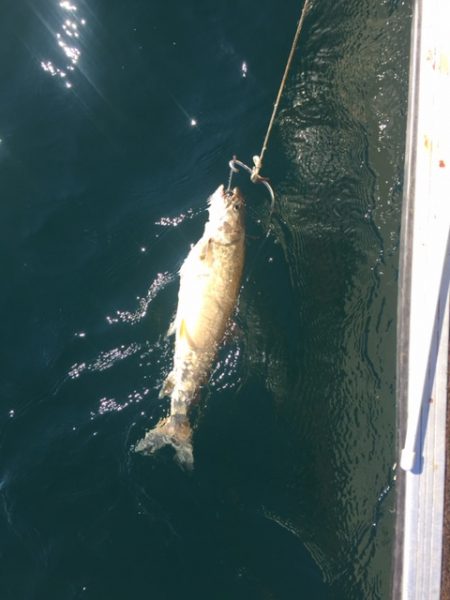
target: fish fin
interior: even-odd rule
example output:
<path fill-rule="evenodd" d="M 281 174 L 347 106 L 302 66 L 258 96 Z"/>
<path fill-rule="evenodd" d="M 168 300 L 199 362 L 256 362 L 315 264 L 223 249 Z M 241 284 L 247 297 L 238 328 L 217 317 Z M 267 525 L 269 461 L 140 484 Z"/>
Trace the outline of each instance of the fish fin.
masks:
<path fill-rule="evenodd" d="M 203 245 L 203 246 L 200 252 L 199 258 L 203 261 L 209 265 L 213 262 L 213 242 L 212 238 L 209 238 Z"/>
<path fill-rule="evenodd" d="M 188 344 L 189 347 L 194 350 L 198 350 L 199 349 L 195 343 L 194 342 L 188 331 L 185 319 L 182 319 L 180 323 L 180 327 L 178 333 L 178 337 L 182 340 L 186 340 Z"/>
<path fill-rule="evenodd" d="M 176 317 L 175 317 L 170 324 L 166 334 L 166 337 L 169 337 L 175 334 L 176 330 Z"/>
<path fill-rule="evenodd" d="M 160 391 L 159 394 L 159 399 L 163 398 L 167 396 L 170 396 L 173 390 L 175 383 L 175 376 L 173 371 L 171 371 L 168 375 L 164 381 Z"/>
<path fill-rule="evenodd" d="M 139 452 L 145 455 L 150 455 L 167 445 L 173 446 L 175 453 L 175 459 L 181 467 L 188 470 L 192 470 L 194 465 L 192 441 L 192 430 L 187 416 L 181 415 L 172 415 L 167 418 L 160 421 L 152 430 L 148 431 L 143 439 L 139 441 L 135 448 L 135 452 Z"/>
<path fill-rule="evenodd" d="M 178 337 L 179 335 L 180 339 L 187 338 L 188 336 L 186 324 L 186 321 L 183 319 L 181 319 L 180 327 L 180 331 L 178 333 Z"/>

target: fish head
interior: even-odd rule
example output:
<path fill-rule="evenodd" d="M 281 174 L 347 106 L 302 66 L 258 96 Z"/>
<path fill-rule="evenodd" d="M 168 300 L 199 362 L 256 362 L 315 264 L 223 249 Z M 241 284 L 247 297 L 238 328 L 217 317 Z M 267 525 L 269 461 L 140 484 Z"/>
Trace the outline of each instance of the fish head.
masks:
<path fill-rule="evenodd" d="M 222 184 L 209 199 L 209 229 L 214 238 L 225 243 L 231 242 L 243 236 L 245 229 L 245 204 L 244 199 L 239 189 L 235 187 L 233 190 L 226 190 Z"/>

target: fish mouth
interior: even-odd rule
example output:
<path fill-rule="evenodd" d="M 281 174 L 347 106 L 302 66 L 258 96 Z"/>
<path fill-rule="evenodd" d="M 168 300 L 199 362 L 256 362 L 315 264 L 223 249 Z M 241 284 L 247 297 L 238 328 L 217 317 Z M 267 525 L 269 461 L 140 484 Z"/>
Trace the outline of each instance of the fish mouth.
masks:
<path fill-rule="evenodd" d="M 222 196 L 227 207 L 238 202 L 243 205 L 244 200 L 240 191 L 236 186 L 232 189 L 227 189 L 226 191 L 223 187 L 222 192 Z"/>
<path fill-rule="evenodd" d="M 210 218 L 212 220 L 225 218 L 228 214 L 239 214 L 244 207 L 244 199 L 238 187 L 231 189 L 226 189 L 222 183 L 208 200 Z"/>

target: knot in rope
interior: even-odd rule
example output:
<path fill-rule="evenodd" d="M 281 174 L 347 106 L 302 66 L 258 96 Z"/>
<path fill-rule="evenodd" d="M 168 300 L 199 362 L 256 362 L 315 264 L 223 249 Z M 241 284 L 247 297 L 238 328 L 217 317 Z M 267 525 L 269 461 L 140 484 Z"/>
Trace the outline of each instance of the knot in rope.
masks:
<path fill-rule="evenodd" d="M 260 171 L 262 167 L 262 162 L 260 156 L 256 155 L 254 157 L 253 155 L 253 160 L 254 166 L 253 166 L 250 178 L 253 183 L 256 183 L 263 179 L 260 175 Z"/>
<path fill-rule="evenodd" d="M 250 174 L 250 180 L 254 183 L 260 183 L 264 185 L 268 191 L 271 199 L 271 207 L 270 211 L 272 215 L 274 209 L 275 197 L 273 189 L 268 179 L 259 175 L 259 171 L 262 165 L 260 164 L 258 155 L 253 157 L 254 166 L 252 168 L 247 165 L 233 156 L 232 160 L 229 161 L 230 172 L 229 176 L 228 185 L 226 191 L 227 193 L 231 191 L 232 175 L 239 172 L 238 166 L 244 169 Z"/>

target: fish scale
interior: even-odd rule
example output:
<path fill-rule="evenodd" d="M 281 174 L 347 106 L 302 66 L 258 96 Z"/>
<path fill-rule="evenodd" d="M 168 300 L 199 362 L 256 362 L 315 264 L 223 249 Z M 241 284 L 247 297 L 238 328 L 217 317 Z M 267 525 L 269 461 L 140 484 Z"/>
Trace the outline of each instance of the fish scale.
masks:
<path fill-rule="evenodd" d="M 209 217 L 202 236 L 191 249 L 180 270 L 180 284 L 176 316 L 169 328 L 168 335 L 175 334 L 175 346 L 173 368 L 163 384 L 159 397 L 171 396 L 169 415 L 160 421 L 136 446 L 136 451 L 150 455 L 167 444 L 175 448 L 175 458 L 184 468 L 193 468 L 192 429 L 189 416 L 191 406 L 197 400 L 200 388 L 208 380 L 219 345 L 223 339 L 228 322 L 235 308 L 241 283 L 245 250 L 245 228 L 244 201 L 239 190 L 226 191 L 222 184 L 209 199 Z"/>

